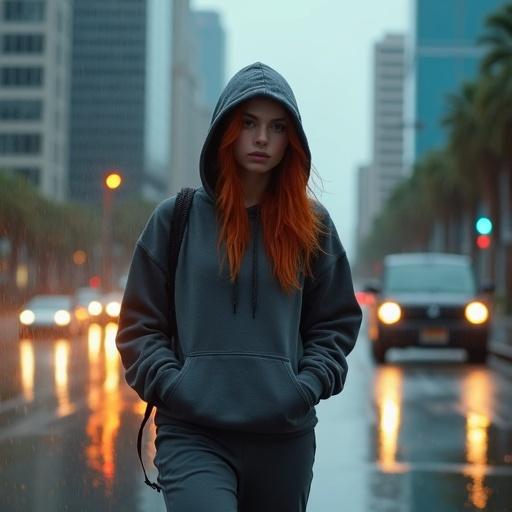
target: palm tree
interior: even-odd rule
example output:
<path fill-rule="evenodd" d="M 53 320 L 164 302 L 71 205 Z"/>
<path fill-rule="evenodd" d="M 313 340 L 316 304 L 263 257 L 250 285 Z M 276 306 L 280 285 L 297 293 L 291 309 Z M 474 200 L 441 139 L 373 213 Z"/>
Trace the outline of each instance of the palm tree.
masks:
<path fill-rule="evenodd" d="M 496 227 L 496 233 L 500 236 L 499 242 L 505 256 L 506 266 L 504 273 L 506 284 L 507 296 L 512 298 L 512 258 L 511 235 L 501 238 L 501 223 L 505 222 L 506 231 L 512 231 L 512 227 L 507 220 L 512 212 L 512 205 L 510 200 L 512 189 L 512 148 L 510 142 L 512 135 L 512 113 L 510 107 L 512 103 L 512 4 L 508 4 L 486 20 L 486 32 L 479 42 L 486 47 L 486 54 L 481 64 L 482 85 L 479 106 L 482 122 L 483 132 L 487 134 L 487 141 L 490 149 L 496 158 L 496 165 L 495 170 L 500 181 L 498 186 L 508 185 L 508 204 L 501 204 L 497 201 L 497 215 L 498 223 Z M 505 213 L 505 218 L 501 219 L 501 212 Z"/>

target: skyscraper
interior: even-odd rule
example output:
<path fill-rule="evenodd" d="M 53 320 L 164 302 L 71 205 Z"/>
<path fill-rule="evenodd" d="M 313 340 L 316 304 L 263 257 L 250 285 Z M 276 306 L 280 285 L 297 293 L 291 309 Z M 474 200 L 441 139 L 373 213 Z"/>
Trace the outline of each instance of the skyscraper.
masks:
<path fill-rule="evenodd" d="M 67 0 L 42 1 L 12 0 L 1 0 L 0 5 L 0 123 L 0 168 L 27 178 L 48 198 L 60 201 L 65 200 L 67 193 L 68 147 L 68 118 L 71 34 L 71 3 Z"/>
<path fill-rule="evenodd" d="M 146 0 L 74 0 L 73 31 L 73 50 L 71 108 L 70 191 L 74 199 L 87 202 L 100 202 L 102 190 L 102 176 L 105 171 L 115 169 L 122 173 L 124 180 L 119 193 L 123 195 L 137 195 L 141 193 L 145 169 L 144 164 L 146 65 Z"/>
<path fill-rule="evenodd" d="M 212 113 L 225 82 L 225 34 L 221 23 L 219 13 L 212 11 L 195 11 L 194 14 L 198 46 L 199 71 L 202 79 L 202 96 L 203 100 Z"/>
<path fill-rule="evenodd" d="M 457 92 L 462 83 L 475 77 L 483 50 L 478 44 L 478 39 L 483 34 L 485 18 L 505 4 L 507 0 L 411 0 L 413 8 L 410 37 L 407 46 L 406 108 L 407 164 L 411 164 L 429 150 L 442 147 L 446 140 L 446 132 L 441 123 L 446 110 L 448 95 Z"/>
<path fill-rule="evenodd" d="M 373 115 L 373 133 L 372 156 L 370 165 L 360 167 L 358 174 L 358 241 L 360 242 L 370 233 L 373 222 L 392 192 L 404 178 L 403 162 L 404 150 L 403 130 L 404 76 L 404 36 L 400 34 L 388 34 L 375 44 L 374 49 Z"/>
<path fill-rule="evenodd" d="M 404 114 L 404 70 L 405 66 L 404 49 L 404 36 L 400 34 L 388 34 L 380 41 L 376 43 L 374 50 L 374 90 L 373 113 L 373 157 L 372 168 L 377 180 L 376 207 L 378 212 L 384 203 L 392 192 L 404 177 L 403 168 L 404 143 L 403 138 Z"/>

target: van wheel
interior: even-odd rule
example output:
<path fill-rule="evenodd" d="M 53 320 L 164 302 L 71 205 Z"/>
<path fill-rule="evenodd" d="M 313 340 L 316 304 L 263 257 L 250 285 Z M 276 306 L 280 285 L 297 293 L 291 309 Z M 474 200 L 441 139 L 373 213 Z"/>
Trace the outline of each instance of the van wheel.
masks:
<path fill-rule="evenodd" d="M 483 347 L 485 348 L 472 349 L 467 351 L 468 358 L 467 359 L 469 363 L 480 364 L 485 364 L 487 361 L 488 352 L 487 347 Z"/>
<path fill-rule="evenodd" d="M 386 353 L 387 349 L 383 344 L 378 342 L 379 341 L 373 341 L 372 344 L 372 353 L 375 363 L 380 364 L 384 364 L 386 361 Z"/>

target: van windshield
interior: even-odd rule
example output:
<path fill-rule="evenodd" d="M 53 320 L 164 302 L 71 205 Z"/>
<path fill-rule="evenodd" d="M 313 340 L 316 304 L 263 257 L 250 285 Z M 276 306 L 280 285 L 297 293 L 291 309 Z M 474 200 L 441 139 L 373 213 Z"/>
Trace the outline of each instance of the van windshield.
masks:
<path fill-rule="evenodd" d="M 384 277 L 384 290 L 389 293 L 406 292 L 417 292 L 436 293 L 440 292 L 449 293 L 453 293 L 476 294 L 476 287 L 474 277 L 470 267 L 466 265 L 460 265 L 441 263 L 412 263 L 406 264 L 394 265 L 387 267 Z"/>

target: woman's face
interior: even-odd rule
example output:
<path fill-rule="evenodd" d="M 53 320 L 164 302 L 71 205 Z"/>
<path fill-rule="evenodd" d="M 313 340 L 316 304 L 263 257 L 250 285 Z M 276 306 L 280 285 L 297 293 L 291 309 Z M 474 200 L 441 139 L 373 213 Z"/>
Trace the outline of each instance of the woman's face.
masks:
<path fill-rule="evenodd" d="M 241 172 L 262 174 L 267 173 L 280 163 L 285 153 L 288 143 L 288 135 L 287 131 L 289 120 L 285 109 L 280 103 L 264 97 L 258 97 L 247 102 L 243 111 L 242 124 L 242 130 L 234 145 L 234 153 L 235 159 Z"/>

